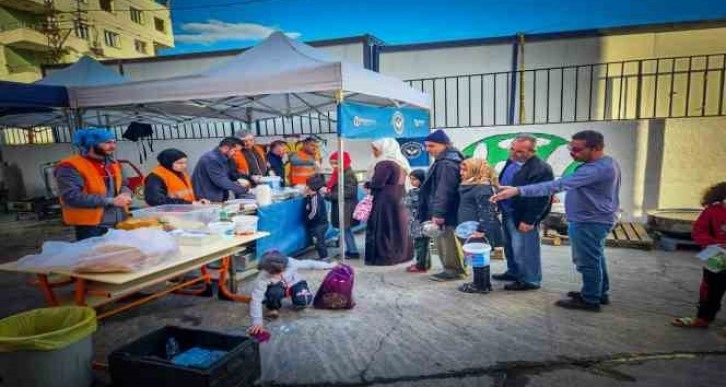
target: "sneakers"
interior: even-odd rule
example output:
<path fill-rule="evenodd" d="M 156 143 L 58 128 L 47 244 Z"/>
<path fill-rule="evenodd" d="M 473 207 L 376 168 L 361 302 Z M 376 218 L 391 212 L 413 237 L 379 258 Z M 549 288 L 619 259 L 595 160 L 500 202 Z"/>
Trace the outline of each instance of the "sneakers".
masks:
<path fill-rule="evenodd" d="M 536 290 L 540 288 L 540 286 L 524 282 L 518 281 L 512 283 L 504 285 L 504 290 L 513 291 L 521 291 Z"/>
<path fill-rule="evenodd" d="M 555 305 L 566 309 L 579 310 L 587 311 L 592 312 L 600 312 L 601 308 L 599 304 L 593 304 L 589 303 L 584 300 L 578 295 L 577 297 L 569 298 L 560 300 L 555 303 Z"/>
<path fill-rule="evenodd" d="M 461 274 L 458 275 L 445 271 L 438 273 L 431 276 L 430 279 L 434 281 L 442 282 L 459 280 L 465 278 L 465 275 Z"/>
<path fill-rule="evenodd" d="M 427 270 L 419 268 L 417 265 L 413 264 L 414 265 L 411 265 L 406 268 L 406 272 L 411 273 L 426 273 L 427 271 Z"/>
<path fill-rule="evenodd" d="M 486 294 L 490 292 L 490 290 L 488 289 L 483 289 L 479 288 L 473 283 L 464 283 L 457 289 L 460 291 L 465 293 L 476 294 Z"/>
<path fill-rule="evenodd" d="M 506 273 L 492 275 L 492 279 L 499 281 L 516 281 L 519 279 L 518 278 L 512 275 L 507 272 L 504 272 Z"/>
<path fill-rule="evenodd" d="M 571 291 L 566 294 L 566 296 L 572 298 L 579 298 L 581 297 L 581 293 L 576 291 Z M 603 305 L 608 305 L 609 303 L 609 296 L 607 295 L 603 295 L 600 300 L 600 304 Z"/>

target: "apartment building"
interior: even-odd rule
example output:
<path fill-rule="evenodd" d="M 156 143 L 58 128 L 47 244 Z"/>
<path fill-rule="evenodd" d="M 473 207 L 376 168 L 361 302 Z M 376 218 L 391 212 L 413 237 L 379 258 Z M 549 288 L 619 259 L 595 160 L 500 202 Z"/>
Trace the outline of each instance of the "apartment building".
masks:
<path fill-rule="evenodd" d="M 0 80 L 23 82 L 32 82 L 42 77 L 41 65 L 73 62 L 84 54 L 100 59 L 138 58 L 155 56 L 160 50 L 174 47 L 174 41 L 168 0 L 0 0 Z"/>

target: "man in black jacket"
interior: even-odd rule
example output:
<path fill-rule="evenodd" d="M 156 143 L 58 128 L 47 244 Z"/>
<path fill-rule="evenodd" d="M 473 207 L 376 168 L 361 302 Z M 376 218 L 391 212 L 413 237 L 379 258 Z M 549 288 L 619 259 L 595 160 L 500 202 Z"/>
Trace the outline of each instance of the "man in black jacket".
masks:
<path fill-rule="evenodd" d="M 428 172 L 425 180 L 420 189 L 420 203 L 419 218 L 420 222 L 431 221 L 443 229 L 441 235 L 434 240 L 444 269 L 441 273 L 433 275 L 431 279 L 437 281 L 448 281 L 466 278 L 466 272 L 463 262 L 463 253 L 459 247 L 454 232 L 457 225 L 457 215 L 459 203 L 458 191 L 460 183 L 460 164 L 464 157 L 457 149 L 453 147 L 450 140 L 443 130 L 437 130 L 425 138 L 426 150 L 435 160 Z"/>
<path fill-rule="evenodd" d="M 519 197 L 499 202 L 502 210 L 505 241 L 505 253 L 507 261 L 507 269 L 505 273 L 492 276 L 495 280 L 514 281 L 504 286 L 506 290 L 532 290 L 540 288 L 541 278 L 541 260 L 539 226 L 540 221 L 546 216 L 550 209 L 551 197 Z M 502 186 L 519 186 L 554 180 L 554 176 L 550 166 L 535 155 L 536 145 L 536 138 L 522 133 L 513 141 L 510 150 L 510 157 L 500 175 L 499 179 Z"/>

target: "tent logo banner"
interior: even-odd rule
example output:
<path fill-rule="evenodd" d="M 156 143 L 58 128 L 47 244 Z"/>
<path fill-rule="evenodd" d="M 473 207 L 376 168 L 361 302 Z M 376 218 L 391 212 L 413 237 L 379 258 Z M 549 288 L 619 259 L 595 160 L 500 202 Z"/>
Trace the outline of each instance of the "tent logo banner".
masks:
<path fill-rule="evenodd" d="M 342 137 L 356 139 L 371 139 L 389 137 L 399 138 L 404 137 L 410 138 L 425 137 L 429 132 L 429 114 L 427 110 L 403 107 L 399 108 L 391 107 L 381 107 L 352 103 L 344 103 L 339 105 L 338 116 L 339 133 Z"/>

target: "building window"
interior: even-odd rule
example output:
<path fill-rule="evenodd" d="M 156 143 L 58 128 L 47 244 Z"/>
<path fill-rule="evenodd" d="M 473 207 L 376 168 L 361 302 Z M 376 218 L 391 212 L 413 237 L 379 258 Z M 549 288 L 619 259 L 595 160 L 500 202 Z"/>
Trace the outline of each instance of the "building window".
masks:
<path fill-rule="evenodd" d="M 154 19 L 155 29 L 160 32 L 166 32 L 165 27 L 165 23 L 163 19 L 157 18 L 155 17 Z"/>
<path fill-rule="evenodd" d="M 134 41 L 135 47 L 135 49 L 138 53 L 147 54 L 147 43 L 143 41 L 137 40 Z"/>
<path fill-rule="evenodd" d="M 90 33 L 89 26 L 85 24 L 79 23 L 78 22 L 74 28 L 74 30 L 75 36 L 81 39 L 88 40 L 90 40 Z"/>
<path fill-rule="evenodd" d="M 144 16 L 142 11 L 138 9 L 131 7 L 130 10 L 130 17 L 132 21 L 138 24 L 144 24 Z"/>
<path fill-rule="evenodd" d="M 120 47 L 120 35 L 117 33 L 109 31 L 105 30 L 107 31 L 104 31 L 104 40 L 106 45 L 110 47 L 116 47 L 116 48 Z"/>
<path fill-rule="evenodd" d="M 113 1 L 111 0 L 100 0 L 100 8 L 104 11 L 109 12 L 113 12 Z"/>

